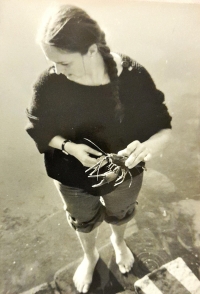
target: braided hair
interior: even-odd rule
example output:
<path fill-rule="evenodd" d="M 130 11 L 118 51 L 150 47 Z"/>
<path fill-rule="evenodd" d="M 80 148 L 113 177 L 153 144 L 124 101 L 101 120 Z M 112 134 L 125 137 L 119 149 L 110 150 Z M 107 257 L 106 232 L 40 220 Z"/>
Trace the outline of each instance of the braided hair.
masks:
<path fill-rule="evenodd" d="M 119 95 L 119 83 L 117 67 L 116 63 L 110 51 L 110 48 L 106 45 L 105 34 L 100 28 L 96 21 L 91 18 L 84 10 L 75 6 L 69 5 L 61 5 L 53 8 L 55 9 L 49 13 L 46 17 L 39 31 L 37 40 L 41 43 L 51 45 L 56 47 L 60 49 L 72 52 L 78 52 L 83 55 L 87 53 L 90 46 L 96 44 L 99 52 L 103 59 L 110 79 L 112 94 L 111 99 L 115 100 L 115 115 L 118 120 L 122 121 L 123 117 L 123 106 L 120 100 Z"/>

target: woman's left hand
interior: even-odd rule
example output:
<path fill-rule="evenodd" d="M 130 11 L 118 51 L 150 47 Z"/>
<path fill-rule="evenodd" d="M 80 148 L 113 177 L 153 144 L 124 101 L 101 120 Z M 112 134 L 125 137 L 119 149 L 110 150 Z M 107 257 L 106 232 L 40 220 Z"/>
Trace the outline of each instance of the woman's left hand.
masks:
<path fill-rule="evenodd" d="M 143 161 L 145 162 L 150 160 L 152 156 L 149 150 L 145 145 L 144 143 L 140 143 L 140 142 L 136 140 L 131 143 L 124 149 L 118 152 L 118 156 L 119 155 L 127 156 L 129 158 L 125 161 L 125 165 L 130 169 L 136 166 L 139 162 Z"/>

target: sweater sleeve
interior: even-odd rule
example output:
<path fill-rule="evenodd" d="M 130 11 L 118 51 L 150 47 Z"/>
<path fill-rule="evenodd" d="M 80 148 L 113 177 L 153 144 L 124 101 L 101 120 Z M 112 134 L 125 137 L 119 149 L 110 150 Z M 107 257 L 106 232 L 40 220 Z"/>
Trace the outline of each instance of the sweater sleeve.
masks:
<path fill-rule="evenodd" d="M 136 120 L 139 124 L 139 137 L 147 139 L 158 132 L 163 129 L 172 129 L 171 122 L 172 118 L 169 113 L 167 107 L 165 103 L 165 98 L 163 92 L 156 88 L 156 86 L 152 78 L 148 72 L 145 68 L 137 64 L 137 70 L 135 75 L 137 88 L 137 97 L 136 110 L 135 114 L 136 116 Z"/>
<path fill-rule="evenodd" d="M 44 72 L 39 78 L 36 82 L 33 87 L 33 93 L 31 102 L 29 106 L 26 110 L 26 114 L 28 119 L 28 123 L 25 129 L 35 142 L 38 149 L 40 153 L 44 153 L 52 149 L 48 144 L 53 137 L 57 135 L 57 124 L 56 126 L 57 116 L 56 111 L 53 102 L 53 98 L 55 95 L 55 88 L 52 92 L 52 83 L 50 75 L 48 72 Z"/>

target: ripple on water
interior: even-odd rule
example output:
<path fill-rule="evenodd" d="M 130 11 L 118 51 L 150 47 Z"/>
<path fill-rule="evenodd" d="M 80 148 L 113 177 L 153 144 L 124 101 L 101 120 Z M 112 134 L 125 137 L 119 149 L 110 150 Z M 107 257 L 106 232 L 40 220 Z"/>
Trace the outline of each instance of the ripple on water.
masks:
<path fill-rule="evenodd" d="M 166 253 L 165 251 L 160 251 L 162 250 L 154 252 L 152 251 L 145 252 L 147 251 L 140 252 L 137 256 L 137 264 L 138 270 L 144 274 L 146 274 L 158 269 L 164 264 L 169 261 L 169 257 Z"/>

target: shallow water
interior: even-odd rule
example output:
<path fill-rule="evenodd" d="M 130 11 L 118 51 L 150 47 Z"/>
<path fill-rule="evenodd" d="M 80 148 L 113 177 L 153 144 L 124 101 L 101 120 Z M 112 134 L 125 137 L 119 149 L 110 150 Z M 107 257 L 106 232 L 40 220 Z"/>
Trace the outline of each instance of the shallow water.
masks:
<path fill-rule="evenodd" d="M 139 200 L 138 211 L 134 220 L 130 223 L 126 233 L 127 243 L 137 258 L 131 275 L 123 276 L 119 273 L 109 241 L 110 231 L 105 224 L 101 225 L 97 245 L 101 252 L 101 258 L 90 293 L 134 293 L 133 283 L 145 274 L 178 257 L 182 257 L 195 275 L 199 277 L 200 236 L 199 133 L 200 104 L 199 99 L 200 62 L 199 49 L 200 40 L 197 31 L 199 24 L 200 6 L 190 4 L 152 3 L 133 1 L 124 2 L 123 6 L 116 0 L 114 5 L 89 0 L 83 3 L 103 24 L 111 44 L 116 50 L 130 55 L 147 68 L 153 76 L 157 85 L 166 95 L 166 102 L 173 117 L 172 141 L 158 159 L 151 160 L 148 166 Z M 4 40 L 1 44 L 1 85 L 2 93 L 0 98 L 2 103 L 1 125 L 2 139 L 0 156 L 1 160 L 0 182 L 1 196 L 1 271 L 0 292 L 4 294 L 16 294 L 46 282 L 51 282 L 59 269 L 67 265 L 67 273 L 63 274 L 62 286 L 69 290 L 66 294 L 75 293 L 72 283 L 73 272 L 82 255 L 82 251 L 74 233 L 67 224 L 61 202 L 51 181 L 46 176 L 43 165 L 43 159 L 37 152 L 34 145 L 24 132 L 25 120 L 24 110 L 31 96 L 31 85 L 40 71 L 47 65 L 33 39 L 40 18 L 50 1 L 10 1 L 2 0 L 2 12 L 1 32 Z"/>

